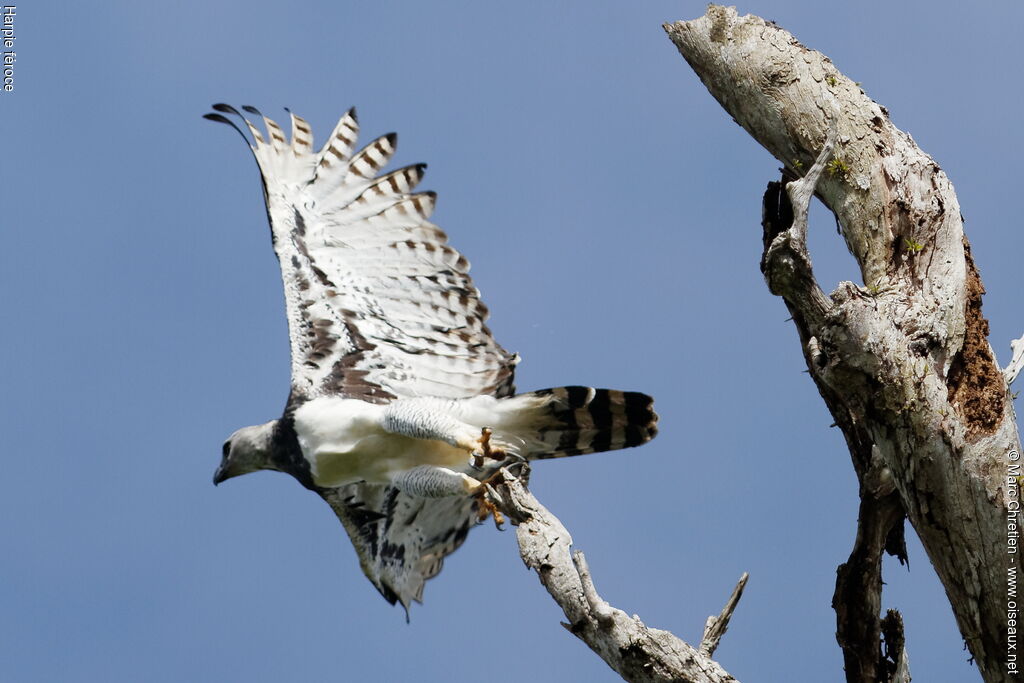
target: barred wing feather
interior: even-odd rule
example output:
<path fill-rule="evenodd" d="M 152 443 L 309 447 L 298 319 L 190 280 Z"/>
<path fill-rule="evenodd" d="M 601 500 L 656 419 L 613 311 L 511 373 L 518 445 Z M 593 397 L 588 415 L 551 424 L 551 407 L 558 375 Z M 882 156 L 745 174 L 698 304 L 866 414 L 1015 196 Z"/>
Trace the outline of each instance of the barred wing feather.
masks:
<path fill-rule="evenodd" d="M 403 493 L 391 486 L 362 483 L 319 491 L 343 523 L 356 549 L 362 571 L 391 605 L 399 601 L 407 611 L 412 601 L 421 602 L 425 583 L 441 571 L 445 557 L 460 547 L 478 518 L 476 500 L 471 497 L 420 498 Z"/>
<path fill-rule="evenodd" d="M 295 400 L 340 394 L 380 403 L 399 397 L 426 396 L 461 398 L 483 394 L 512 395 L 516 356 L 505 351 L 493 338 L 485 322 L 488 314 L 468 274 L 469 262 L 448 244 L 445 233 L 429 221 L 437 197 L 433 192 L 413 192 L 425 173 L 425 164 L 404 167 L 378 177 L 396 150 L 397 136 L 393 133 L 378 138 L 354 153 L 359 126 L 354 109 L 343 116 L 322 148 L 314 152 L 312 129 L 303 119 L 291 113 L 292 132 L 290 141 L 277 123 L 263 116 L 266 134 L 231 106 L 215 105 L 217 112 L 239 115 L 252 138 L 251 148 L 261 171 L 274 245 L 282 271 L 291 346 L 292 394 Z M 219 113 L 207 117 L 235 125 Z"/>

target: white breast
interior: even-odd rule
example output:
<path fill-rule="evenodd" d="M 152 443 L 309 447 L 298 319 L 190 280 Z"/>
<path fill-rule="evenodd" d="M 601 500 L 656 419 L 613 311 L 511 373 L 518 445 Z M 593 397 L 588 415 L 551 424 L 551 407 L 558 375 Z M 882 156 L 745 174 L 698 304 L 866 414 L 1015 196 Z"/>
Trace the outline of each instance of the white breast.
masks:
<path fill-rule="evenodd" d="M 349 452 L 363 439 L 369 436 L 382 433 L 380 422 L 384 406 L 370 403 L 361 400 L 338 397 L 320 397 L 303 404 L 295 413 L 295 427 L 300 445 L 307 459 L 319 452 Z"/>
<path fill-rule="evenodd" d="M 381 425 L 385 406 L 341 397 L 320 397 L 304 404 L 295 412 L 295 429 L 302 452 L 309 464 L 314 482 L 321 486 L 339 486 L 360 481 L 388 483 L 396 473 L 424 464 L 461 468 L 468 460 L 468 454 L 443 442 L 411 438 L 385 431 Z"/>

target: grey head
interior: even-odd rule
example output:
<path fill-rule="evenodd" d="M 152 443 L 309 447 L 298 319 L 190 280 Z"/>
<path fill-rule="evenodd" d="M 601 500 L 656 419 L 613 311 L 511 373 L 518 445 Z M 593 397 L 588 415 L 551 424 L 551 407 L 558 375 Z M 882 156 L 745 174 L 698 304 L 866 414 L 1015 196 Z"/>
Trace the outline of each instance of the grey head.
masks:
<path fill-rule="evenodd" d="M 244 474 L 265 469 L 277 469 L 271 459 L 273 432 L 278 420 L 273 420 L 261 425 L 245 427 L 234 432 L 223 445 L 222 460 L 213 477 L 213 483 L 216 485 L 228 479 Z"/>

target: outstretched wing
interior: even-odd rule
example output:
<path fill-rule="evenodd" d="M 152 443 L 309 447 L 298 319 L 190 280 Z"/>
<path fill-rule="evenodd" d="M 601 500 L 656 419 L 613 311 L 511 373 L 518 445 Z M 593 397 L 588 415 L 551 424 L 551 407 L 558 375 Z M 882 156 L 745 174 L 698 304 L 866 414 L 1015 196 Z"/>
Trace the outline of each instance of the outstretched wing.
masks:
<path fill-rule="evenodd" d="M 322 148 L 314 152 L 312 129 L 303 119 L 291 113 L 292 134 L 290 142 L 278 124 L 263 116 L 267 136 L 232 107 L 218 103 L 213 109 L 240 117 L 253 139 L 250 145 L 261 172 L 274 246 L 282 271 L 291 348 L 292 401 L 338 394 L 374 402 L 417 396 L 460 398 L 483 394 L 512 395 L 516 356 L 505 351 L 493 338 L 485 323 L 488 314 L 468 274 L 469 262 L 447 243 L 447 235 L 428 220 L 435 206 L 435 193 L 413 191 L 424 175 L 425 164 L 408 166 L 377 177 L 395 152 L 397 136 L 393 133 L 378 138 L 354 153 L 359 127 L 354 109 L 343 116 Z M 219 113 L 205 117 L 237 127 L 231 120 Z M 248 112 L 262 116 L 253 107 L 243 107 Z"/>
<path fill-rule="evenodd" d="M 319 491 L 342 522 L 355 546 L 362 570 L 389 603 L 400 602 L 407 611 L 412 601 L 421 602 L 425 582 L 441 571 L 444 558 L 459 548 L 478 519 L 476 498 L 466 496 L 453 496 L 441 498 L 422 498 L 403 493 L 391 486 L 361 483 Z"/>
<path fill-rule="evenodd" d="M 358 125 L 354 109 L 343 116 L 322 148 L 315 153 L 310 125 L 293 114 L 290 142 L 278 124 L 263 116 L 267 136 L 231 106 L 220 104 L 206 118 L 232 125 L 247 140 L 260 168 L 274 246 L 282 271 L 291 346 L 291 405 L 321 395 L 340 394 L 373 402 L 416 396 L 460 398 L 483 394 L 512 395 L 516 357 L 497 344 L 486 325 L 487 312 L 468 274 L 469 262 L 446 243 L 448 237 L 428 220 L 436 202 L 434 192 L 414 193 L 426 164 L 408 166 L 377 177 L 396 149 L 396 135 L 384 135 L 355 153 Z M 464 495 L 431 500 L 409 496 L 390 486 L 360 483 L 338 488 L 315 488 L 343 523 L 355 547 L 364 573 L 390 603 L 420 601 L 425 581 L 440 572 L 443 558 L 458 548 L 477 519 L 475 499 Z M 224 114 L 239 116 L 253 141 Z M 247 112 L 261 116 L 254 108 L 244 107 Z"/>

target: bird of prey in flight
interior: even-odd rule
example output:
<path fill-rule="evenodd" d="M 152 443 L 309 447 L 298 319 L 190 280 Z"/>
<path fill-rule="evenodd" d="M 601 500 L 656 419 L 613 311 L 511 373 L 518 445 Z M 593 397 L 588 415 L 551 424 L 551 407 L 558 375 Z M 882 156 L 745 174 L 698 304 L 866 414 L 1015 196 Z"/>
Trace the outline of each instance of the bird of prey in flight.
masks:
<path fill-rule="evenodd" d="M 286 472 L 327 501 L 350 535 L 365 574 L 390 603 L 421 601 L 425 581 L 439 573 L 444 558 L 460 546 L 483 512 L 482 484 L 508 459 L 528 461 L 639 446 L 655 437 L 657 420 L 650 397 L 640 393 L 572 386 L 516 394 L 512 380 L 518 357 L 498 345 L 485 323 L 488 313 L 468 274 L 469 264 L 430 220 L 436 194 L 414 191 L 427 165 L 419 163 L 379 175 L 396 150 L 396 134 L 381 136 L 357 151 L 358 122 L 354 108 L 347 112 L 318 151 L 308 122 L 291 113 L 291 135 L 251 106 L 242 109 L 263 121 L 265 132 L 231 106 L 217 103 L 205 118 L 232 125 L 248 143 L 260 169 L 273 245 L 282 273 L 291 350 L 291 387 L 281 418 L 235 431 L 225 443 L 214 483 L 261 469 Z"/>

